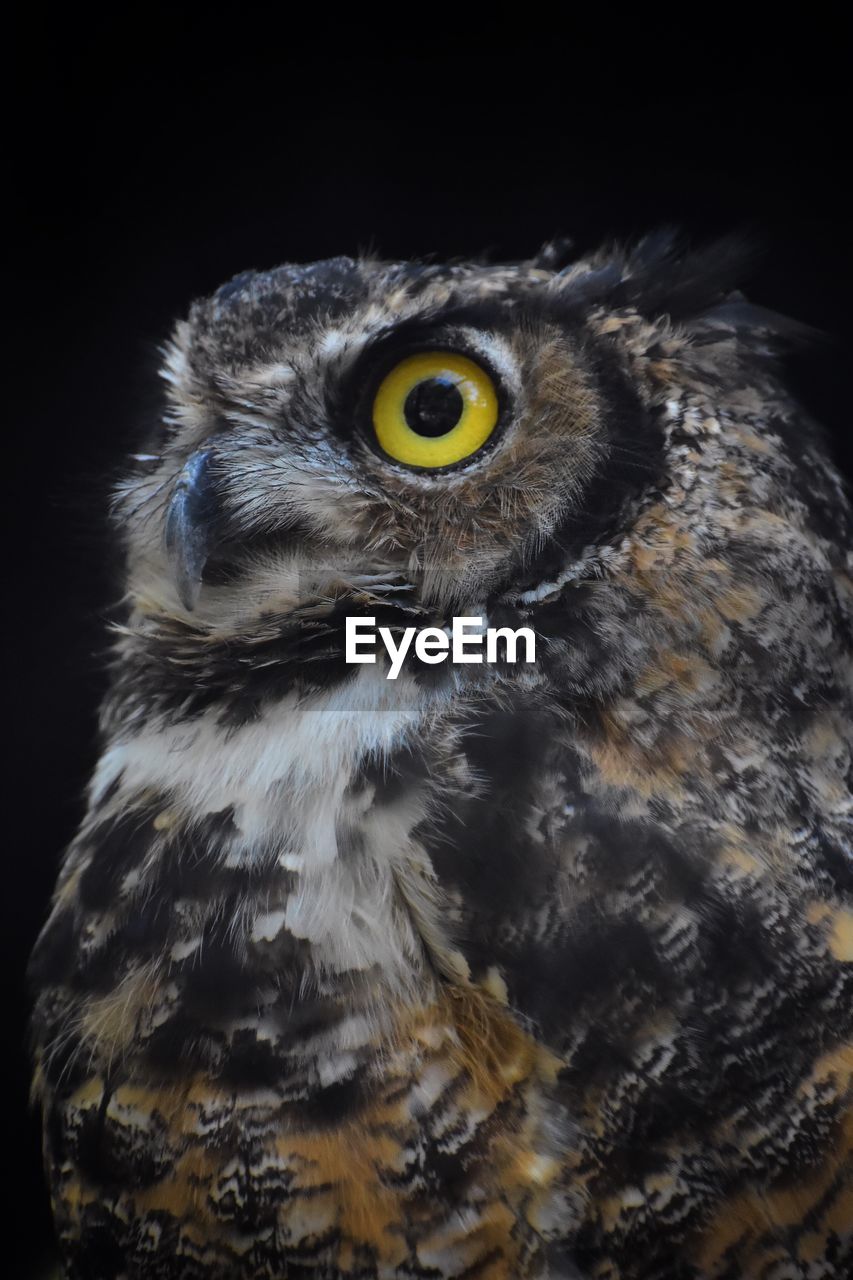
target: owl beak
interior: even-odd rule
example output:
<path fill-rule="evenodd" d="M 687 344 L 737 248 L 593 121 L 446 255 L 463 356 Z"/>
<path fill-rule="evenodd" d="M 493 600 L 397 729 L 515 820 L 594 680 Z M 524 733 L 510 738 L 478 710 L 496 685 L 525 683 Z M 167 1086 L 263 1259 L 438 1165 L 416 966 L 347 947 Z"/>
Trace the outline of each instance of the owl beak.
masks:
<path fill-rule="evenodd" d="M 166 515 L 165 532 L 165 548 L 170 561 L 178 594 L 185 608 L 190 611 L 194 609 L 201 589 L 203 571 L 214 544 L 213 527 L 217 511 L 217 499 L 212 471 L 212 450 L 203 450 L 192 454 L 179 475 Z"/>

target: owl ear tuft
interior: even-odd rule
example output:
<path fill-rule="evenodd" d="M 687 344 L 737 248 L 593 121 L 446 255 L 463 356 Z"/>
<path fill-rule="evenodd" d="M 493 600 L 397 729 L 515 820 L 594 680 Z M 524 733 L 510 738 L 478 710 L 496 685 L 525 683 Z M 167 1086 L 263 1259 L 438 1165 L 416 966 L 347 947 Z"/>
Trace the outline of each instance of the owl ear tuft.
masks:
<path fill-rule="evenodd" d="M 720 303 L 695 318 L 689 325 L 695 341 L 707 344 L 734 338 L 754 355 L 773 357 L 793 348 L 828 343 L 831 336 L 815 327 L 749 301 L 737 290 Z"/>
<path fill-rule="evenodd" d="M 563 270 L 575 259 L 575 242 L 571 237 L 560 235 L 546 241 L 530 261 L 530 265 L 535 268 L 556 272 Z"/>
<path fill-rule="evenodd" d="M 758 355 L 772 356 L 791 346 L 825 339 L 819 330 L 748 301 L 739 287 L 752 273 L 763 252 L 759 240 L 745 232 L 734 233 L 697 248 L 690 248 L 682 234 L 674 227 L 661 227 L 627 250 L 617 247 L 591 259 L 589 268 L 567 276 L 564 300 L 574 305 L 631 308 L 648 318 L 666 317 L 690 330 L 697 342 L 713 343 L 733 338 Z"/>
<path fill-rule="evenodd" d="M 627 305 L 631 305 L 646 316 L 666 315 L 677 321 L 693 319 L 727 300 L 750 273 L 760 252 L 757 244 L 747 234 L 737 233 L 722 237 L 700 248 L 691 249 L 676 228 L 664 227 L 642 239 L 625 257 L 622 282 L 616 291 Z"/>
<path fill-rule="evenodd" d="M 698 249 L 691 249 L 682 234 L 674 227 L 665 226 L 645 236 L 632 247 L 615 244 L 596 253 L 566 272 L 560 294 L 565 304 L 584 306 L 599 305 L 616 308 L 630 308 L 651 319 L 665 315 L 676 321 L 690 320 L 726 300 L 748 274 L 757 254 L 756 246 L 743 234 L 727 236 Z"/>
<path fill-rule="evenodd" d="M 694 251 L 684 246 L 676 232 L 668 230 L 642 241 L 626 261 L 626 277 L 621 287 L 637 310 L 650 317 L 663 314 L 684 325 L 694 336 L 694 341 L 709 344 L 733 339 L 756 355 L 773 357 L 789 347 L 825 340 L 826 336 L 816 328 L 749 301 L 738 286 L 754 271 L 756 260 L 763 256 L 761 244 L 743 232 L 723 237 Z"/>

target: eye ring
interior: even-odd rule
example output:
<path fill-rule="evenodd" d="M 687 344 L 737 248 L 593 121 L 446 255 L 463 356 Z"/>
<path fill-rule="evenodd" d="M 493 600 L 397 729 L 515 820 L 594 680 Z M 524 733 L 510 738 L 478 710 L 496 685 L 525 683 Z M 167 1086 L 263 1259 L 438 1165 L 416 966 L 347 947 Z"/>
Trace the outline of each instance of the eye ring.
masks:
<path fill-rule="evenodd" d="M 414 468 L 439 469 L 454 465 L 478 452 L 492 435 L 499 422 L 500 410 L 498 390 L 491 375 L 476 361 L 461 353 L 447 350 L 430 350 L 413 353 L 403 358 L 386 373 L 374 394 L 371 412 L 373 431 L 380 449 L 392 460 Z"/>

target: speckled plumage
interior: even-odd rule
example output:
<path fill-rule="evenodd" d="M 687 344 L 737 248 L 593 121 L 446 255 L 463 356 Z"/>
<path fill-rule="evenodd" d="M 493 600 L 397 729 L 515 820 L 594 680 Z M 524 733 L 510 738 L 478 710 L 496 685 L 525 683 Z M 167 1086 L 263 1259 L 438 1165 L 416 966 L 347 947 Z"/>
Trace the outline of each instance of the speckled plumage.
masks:
<path fill-rule="evenodd" d="M 560 268 L 552 253 L 528 264 L 432 266 L 344 260 L 242 275 L 193 308 L 167 353 L 168 412 L 115 500 L 127 553 L 126 610 L 115 631 L 113 683 L 102 713 L 104 749 L 34 960 L 36 1077 L 57 1226 L 70 1278 L 550 1280 L 839 1280 L 850 1273 L 853 1212 L 853 930 L 850 508 L 815 428 L 783 389 L 772 359 L 785 325 L 733 294 L 740 261 L 731 245 L 683 256 L 665 236 Z M 370 448 L 361 405 L 374 363 L 402 343 L 426 341 L 476 354 L 501 380 L 503 426 L 484 451 L 448 473 L 410 472 Z M 539 637 L 534 667 L 406 667 L 399 680 L 343 663 L 343 617 L 370 614 L 393 628 L 482 613 L 492 625 L 531 625 Z"/>

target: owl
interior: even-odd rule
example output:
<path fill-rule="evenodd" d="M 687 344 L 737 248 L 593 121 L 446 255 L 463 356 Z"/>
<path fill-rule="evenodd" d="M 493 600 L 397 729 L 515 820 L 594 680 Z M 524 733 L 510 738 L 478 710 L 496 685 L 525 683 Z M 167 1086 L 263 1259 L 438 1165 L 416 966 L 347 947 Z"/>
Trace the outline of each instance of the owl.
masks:
<path fill-rule="evenodd" d="M 818 429 L 786 391 L 776 357 L 798 328 L 743 298 L 743 252 L 731 241 L 692 251 L 667 233 L 574 259 L 560 244 L 511 265 L 337 259 L 241 274 L 191 309 L 164 351 L 165 411 L 114 493 L 114 522 L 126 563 L 87 813 L 62 865 L 50 915 L 32 955 L 34 1079 L 56 1226 L 69 1280 L 839 1280 L 853 1273 L 853 1031 L 851 511 Z M 491 661 L 426 661 L 409 651 L 393 680 L 382 645 L 348 657 L 345 634 L 353 618 L 395 642 L 410 629 L 446 637 L 458 619 L 474 619 L 498 635 Z M 525 627 L 536 637 L 533 661 L 513 660 L 509 636 Z"/>

